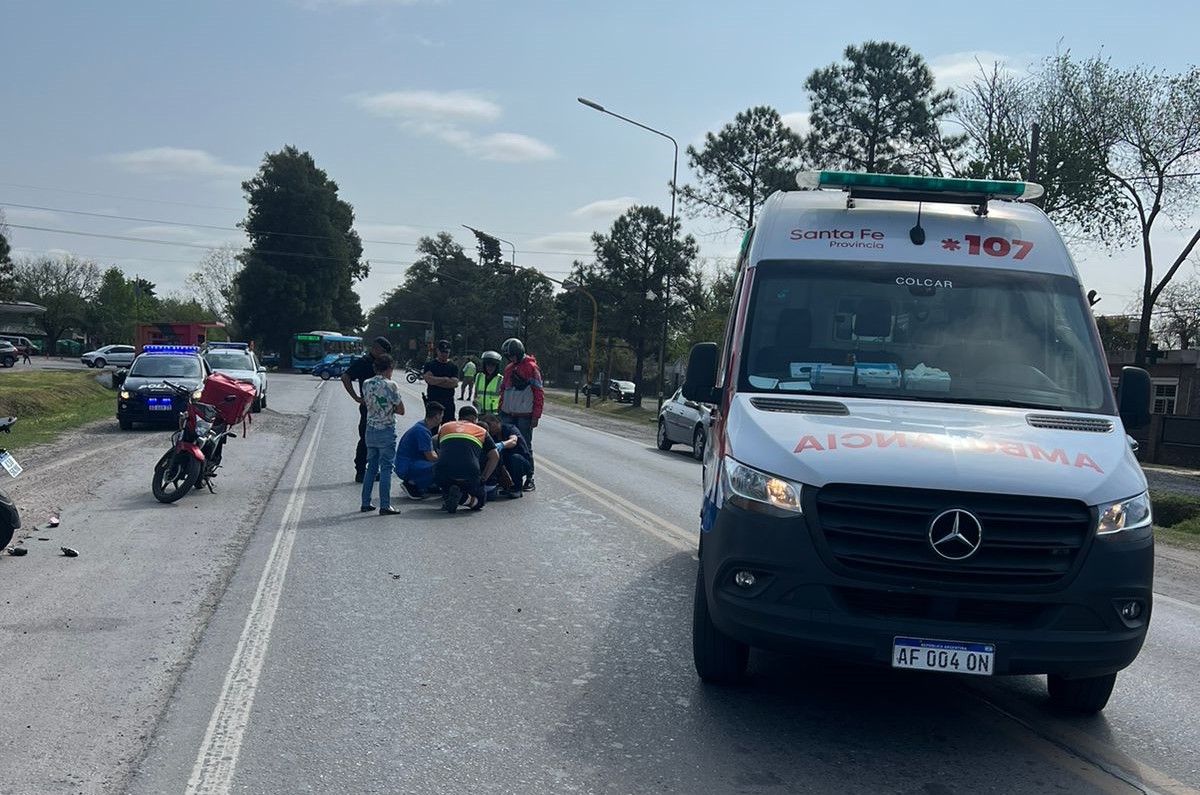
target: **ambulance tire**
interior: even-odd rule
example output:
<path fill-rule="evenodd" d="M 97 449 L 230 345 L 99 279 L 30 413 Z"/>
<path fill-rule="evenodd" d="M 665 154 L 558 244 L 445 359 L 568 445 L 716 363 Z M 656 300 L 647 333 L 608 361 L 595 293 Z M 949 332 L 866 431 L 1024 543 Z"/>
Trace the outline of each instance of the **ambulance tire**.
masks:
<path fill-rule="evenodd" d="M 716 684 L 735 684 L 744 677 L 748 664 L 749 646 L 729 638 L 719 631 L 711 621 L 705 589 L 702 568 L 698 566 L 693 615 L 693 653 L 694 665 L 698 674 L 704 682 Z"/>
<path fill-rule="evenodd" d="M 1048 691 L 1051 704 L 1064 710 L 1081 714 L 1096 714 L 1103 710 L 1109 701 L 1117 676 L 1116 672 L 1102 676 L 1076 679 L 1066 679 L 1061 676 L 1048 675 Z"/>

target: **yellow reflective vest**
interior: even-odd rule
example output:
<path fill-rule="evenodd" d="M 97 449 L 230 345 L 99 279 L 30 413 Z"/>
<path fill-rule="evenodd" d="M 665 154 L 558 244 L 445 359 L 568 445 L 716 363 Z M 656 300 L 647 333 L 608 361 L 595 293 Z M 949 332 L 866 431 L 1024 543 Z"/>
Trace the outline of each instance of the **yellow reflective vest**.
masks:
<path fill-rule="evenodd" d="M 494 413 L 498 411 L 503 377 L 502 373 L 498 372 L 489 381 L 486 371 L 481 370 L 475 377 L 475 393 L 473 403 L 481 413 Z"/>

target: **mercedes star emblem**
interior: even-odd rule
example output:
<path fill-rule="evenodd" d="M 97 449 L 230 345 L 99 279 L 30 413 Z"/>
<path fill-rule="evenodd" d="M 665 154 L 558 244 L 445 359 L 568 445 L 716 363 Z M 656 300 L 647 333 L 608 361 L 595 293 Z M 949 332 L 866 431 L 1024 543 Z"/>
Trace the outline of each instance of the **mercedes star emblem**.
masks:
<path fill-rule="evenodd" d="M 935 553 L 946 560 L 957 561 L 965 560 L 975 554 L 981 546 L 983 532 L 982 526 L 978 518 L 968 511 L 959 509 L 950 509 L 936 516 L 929 525 L 928 536 L 930 545 Z"/>

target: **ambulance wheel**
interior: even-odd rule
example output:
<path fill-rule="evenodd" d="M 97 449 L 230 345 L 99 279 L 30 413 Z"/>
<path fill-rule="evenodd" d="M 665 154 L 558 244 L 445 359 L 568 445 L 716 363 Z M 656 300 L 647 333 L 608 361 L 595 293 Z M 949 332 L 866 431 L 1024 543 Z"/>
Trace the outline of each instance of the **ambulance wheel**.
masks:
<path fill-rule="evenodd" d="M 665 420 L 660 419 L 658 423 L 657 434 L 657 448 L 666 452 L 672 448 L 672 443 L 667 435 Z"/>
<path fill-rule="evenodd" d="M 748 665 L 749 647 L 725 636 L 712 623 L 705 591 L 702 567 L 698 566 L 694 600 L 693 625 L 693 653 L 694 665 L 698 674 L 703 681 L 716 684 L 735 684 L 744 677 Z"/>
<path fill-rule="evenodd" d="M 1117 674 L 1113 673 L 1102 676 L 1074 679 L 1067 679 L 1057 675 L 1048 675 L 1048 691 L 1051 704 L 1068 711 L 1085 714 L 1094 714 L 1103 710 L 1107 704 L 1114 688 Z"/>

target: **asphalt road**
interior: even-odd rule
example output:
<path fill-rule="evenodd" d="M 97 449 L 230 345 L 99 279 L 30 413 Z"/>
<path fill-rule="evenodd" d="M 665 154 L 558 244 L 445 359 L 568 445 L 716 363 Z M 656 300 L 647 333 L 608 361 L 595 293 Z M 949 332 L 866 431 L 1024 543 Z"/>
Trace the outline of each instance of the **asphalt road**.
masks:
<path fill-rule="evenodd" d="M 1149 642 L 1101 717 L 1082 719 L 1055 714 L 1045 704 L 1044 683 L 1035 677 L 978 681 L 835 665 L 817 660 L 755 653 L 749 683 L 734 689 L 705 688 L 691 670 L 690 629 L 699 467 L 683 450 L 661 454 L 648 438 L 627 438 L 548 417 L 536 433 L 539 490 L 519 501 L 492 504 L 479 514 L 446 516 L 434 504 L 399 502 L 403 515 L 392 518 L 358 514 L 358 488 L 351 480 L 356 411 L 335 383 L 315 391 L 312 380 L 277 378 L 280 431 L 252 435 L 222 497 L 251 527 L 219 533 L 190 519 L 209 511 L 215 495 L 190 496 L 175 510 L 147 504 L 149 465 L 63 512 L 87 521 L 98 546 L 70 565 L 101 559 L 63 586 L 63 559 L 44 557 L 16 601 L 7 574 L 35 560 L 0 560 L 0 589 L 19 617 L 0 620 L 0 659 L 13 681 L 0 700 L 0 792 L 266 793 L 891 792 L 942 795 L 960 792 L 1200 792 L 1200 697 L 1195 686 L 1200 637 L 1194 562 L 1175 553 L 1161 578 Z M 94 621 L 78 633 L 47 625 L 71 592 Z M 42 641 L 26 653 L 12 652 L 20 626 Z M 153 461 L 157 447 L 127 455 Z M 171 526 L 152 529 L 150 517 L 165 517 Z"/>

